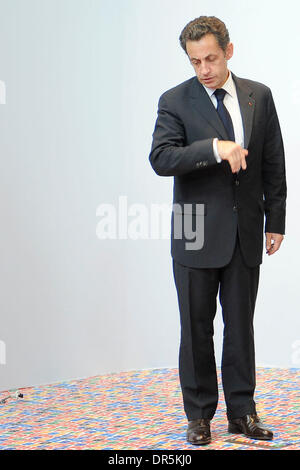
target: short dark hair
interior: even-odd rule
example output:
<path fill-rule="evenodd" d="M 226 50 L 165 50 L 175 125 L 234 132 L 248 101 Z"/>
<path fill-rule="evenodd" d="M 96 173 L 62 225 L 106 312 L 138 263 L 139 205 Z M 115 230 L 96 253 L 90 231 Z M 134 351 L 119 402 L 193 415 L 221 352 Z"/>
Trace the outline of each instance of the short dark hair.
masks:
<path fill-rule="evenodd" d="M 179 38 L 181 46 L 187 54 L 186 45 L 186 41 L 196 41 L 201 39 L 204 35 L 209 34 L 213 34 L 222 50 L 225 52 L 226 48 L 230 41 L 229 33 L 224 23 L 219 19 L 213 16 L 201 16 L 189 22 L 183 29 Z"/>

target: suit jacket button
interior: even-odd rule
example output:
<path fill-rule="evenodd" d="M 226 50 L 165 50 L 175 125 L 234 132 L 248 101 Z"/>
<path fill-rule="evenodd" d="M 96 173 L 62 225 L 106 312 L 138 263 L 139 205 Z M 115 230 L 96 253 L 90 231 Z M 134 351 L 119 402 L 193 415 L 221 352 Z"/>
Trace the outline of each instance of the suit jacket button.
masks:
<path fill-rule="evenodd" d="M 239 181 L 237 178 L 235 181 L 235 185 L 238 186 L 239 186 Z"/>
<path fill-rule="evenodd" d="M 236 204 L 234 207 L 233 205 L 233 211 L 236 212 L 237 212 L 238 208 Z"/>

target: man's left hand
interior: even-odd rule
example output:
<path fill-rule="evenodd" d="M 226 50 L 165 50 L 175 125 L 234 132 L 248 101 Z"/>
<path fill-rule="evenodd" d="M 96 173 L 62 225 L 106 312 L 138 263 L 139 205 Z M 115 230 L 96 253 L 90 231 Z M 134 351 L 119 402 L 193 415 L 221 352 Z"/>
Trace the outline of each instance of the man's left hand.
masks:
<path fill-rule="evenodd" d="M 284 235 L 275 233 L 272 233 L 266 232 L 266 253 L 269 255 L 271 255 L 278 251 L 282 242 L 284 238 Z"/>

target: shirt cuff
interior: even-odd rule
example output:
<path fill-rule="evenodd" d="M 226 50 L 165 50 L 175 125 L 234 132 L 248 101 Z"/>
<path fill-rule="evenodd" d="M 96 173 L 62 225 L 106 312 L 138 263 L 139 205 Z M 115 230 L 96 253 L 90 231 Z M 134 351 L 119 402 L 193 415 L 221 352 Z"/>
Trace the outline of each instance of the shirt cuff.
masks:
<path fill-rule="evenodd" d="M 214 138 L 213 141 L 213 149 L 214 155 L 218 163 L 220 163 L 222 160 L 218 152 L 217 145 L 218 138 Z"/>

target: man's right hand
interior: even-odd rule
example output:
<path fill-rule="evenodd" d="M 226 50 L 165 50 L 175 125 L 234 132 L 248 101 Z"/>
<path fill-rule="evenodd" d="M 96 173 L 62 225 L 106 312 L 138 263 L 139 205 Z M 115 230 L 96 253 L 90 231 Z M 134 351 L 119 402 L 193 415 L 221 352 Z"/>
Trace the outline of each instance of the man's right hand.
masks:
<path fill-rule="evenodd" d="M 229 162 L 232 172 L 232 173 L 236 173 L 242 168 L 244 171 L 247 167 L 246 162 L 246 157 L 248 154 L 248 150 L 244 149 L 236 143 L 231 141 L 226 141 L 218 140 L 217 143 L 218 152 L 222 160 L 226 160 Z"/>

